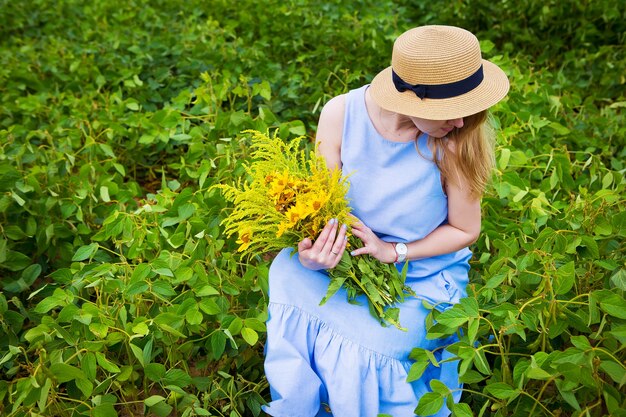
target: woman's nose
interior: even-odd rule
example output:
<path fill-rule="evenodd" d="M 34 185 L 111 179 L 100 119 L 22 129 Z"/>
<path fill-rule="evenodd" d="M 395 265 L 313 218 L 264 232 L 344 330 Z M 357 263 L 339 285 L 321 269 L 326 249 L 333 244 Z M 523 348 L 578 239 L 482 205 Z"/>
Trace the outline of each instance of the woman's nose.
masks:
<path fill-rule="evenodd" d="M 463 127 L 464 123 L 463 118 L 458 118 L 456 119 L 452 119 L 448 121 L 450 124 L 457 128 L 459 128 Z"/>

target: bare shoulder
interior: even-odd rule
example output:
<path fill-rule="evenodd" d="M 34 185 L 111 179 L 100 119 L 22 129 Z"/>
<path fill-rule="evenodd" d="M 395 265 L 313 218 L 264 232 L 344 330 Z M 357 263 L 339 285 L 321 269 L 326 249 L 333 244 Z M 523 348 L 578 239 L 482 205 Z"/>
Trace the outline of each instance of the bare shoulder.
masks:
<path fill-rule="evenodd" d="M 316 137 L 316 142 L 318 145 L 318 150 L 325 158 L 328 166 L 341 168 L 340 156 L 345 110 L 346 95 L 344 94 L 335 97 L 328 101 L 324 106 L 321 112 L 318 125 Z"/>
<path fill-rule="evenodd" d="M 344 94 L 334 97 L 325 104 L 321 112 L 319 122 L 319 126 L 325 125 L 329 125 L 334 128 L 343 127 L 344 116 L 345 110 L 346 96 L 347 95 Z"/>

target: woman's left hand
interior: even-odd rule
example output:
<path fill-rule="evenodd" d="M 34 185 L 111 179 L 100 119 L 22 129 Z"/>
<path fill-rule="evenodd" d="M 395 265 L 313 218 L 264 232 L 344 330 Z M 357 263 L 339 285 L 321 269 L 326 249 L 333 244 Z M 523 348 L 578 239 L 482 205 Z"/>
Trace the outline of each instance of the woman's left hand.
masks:
<path fill-rule="evenodd" d="M 383 241 L 368 227 L 355 217 L 355 219 L 352 225 L 352 233 L 362 241 L 363 245 L 361 248 L 356 249 L 351 252 L 352 257 L 365 254 L 369 254 L 381 262 L 386 263 L 393 263 L 396 259 L 396 252 L 393 243 Z"/>

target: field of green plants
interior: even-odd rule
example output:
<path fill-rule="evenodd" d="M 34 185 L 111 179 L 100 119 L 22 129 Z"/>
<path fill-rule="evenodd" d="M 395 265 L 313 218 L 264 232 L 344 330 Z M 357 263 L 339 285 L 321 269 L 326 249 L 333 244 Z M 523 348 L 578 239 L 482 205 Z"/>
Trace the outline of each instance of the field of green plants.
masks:
<path fill-rule="evenodd" d="M 285 141 L 303 135 L 313 138 L 321 106 L 331 97 L 366 83 L 389 62 L 393 38 L 412 26 L 447 23 L 470 29 L 480 38 L 484 56 L 500 65 L 512 80 L 509 97 L 492 110 L 498 128 L 497 169 L 483 204 L 483 232 L 474 249 L 469 297 L 445 313 L 434 312 L 428 333 L 439 338 L 459 331 L 460 341 L 448 348 L 458 357 L 465 386 L 462 403 L 453 406 L 454 416 L 626 416 L 626 10 L 620 0 L 325 1 L 297 0 L 152 0 L 100 1 L 0 0 L 0 415 L 12 417 L 63 416 L 258 416 L 270 393 L 262 370 L 269 256 L 242 260 L 219 224 L 230 208 L 212 185 L 238 181 L 249 153 L 246 129 L 276 131 Z M 451 397 L 446 387 L 436 380 L 415 411 L 417 415 L 428 416 Z M 410 378 L 418 378 L 435 358 L 432 352 L 415 350 Z"/>

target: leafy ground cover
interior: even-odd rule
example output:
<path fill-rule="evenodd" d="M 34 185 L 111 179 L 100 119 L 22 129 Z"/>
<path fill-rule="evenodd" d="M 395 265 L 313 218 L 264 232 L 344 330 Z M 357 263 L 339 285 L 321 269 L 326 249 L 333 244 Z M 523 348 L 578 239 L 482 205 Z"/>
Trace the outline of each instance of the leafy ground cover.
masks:
<path fill-rule="evenodd" d="M 475 246 L 469 298 L 453 309 L 433 315 L 428 332 L 435 338 L 460 331 L 460 341 L 448 348 L 458 356 L 465 387 L 462 404 L 454 405 L 455 416 L 582 416 L 625 415 L 626 403 L 626 273 L 624 239 L 626 233 L 624 84 L 626 16 L 618 0 L 590 2 L 523 1 L 411 2 L 406 0 L 371 2 L 251 1 L 115 1 L 109 2 L 0 0 L 0 398 L 0 414 L 10 416 L 81 416 L 171 415 L 258 416 L 268 393 L 262 370 L 268 258 L 240 259 L 235 240 L 225 239 L 220 224 L 228 205 L 209 187 L 241 177 L 248 152 L 245 129 L 276 129 L 284 139 L 313 134 L 320 107 L 328 98 L 365 83 L 388 62 L 392 39 L 408 27 L 430 23 L 455 24 L 479 33 L 485 56 L 502 66 L 513 81 L 510 96 L 493 111 L 494 123 L 499 129 L 496 174 L 484 202 L 483 234 Z M 427 416 L 450 396 L 445 387 L 435 382 L 416 412 Z M 437 362 L 437 353 L 415 350 L 411 379 Z"/>

